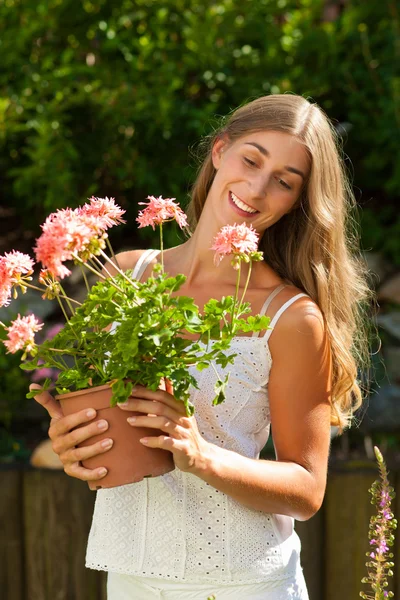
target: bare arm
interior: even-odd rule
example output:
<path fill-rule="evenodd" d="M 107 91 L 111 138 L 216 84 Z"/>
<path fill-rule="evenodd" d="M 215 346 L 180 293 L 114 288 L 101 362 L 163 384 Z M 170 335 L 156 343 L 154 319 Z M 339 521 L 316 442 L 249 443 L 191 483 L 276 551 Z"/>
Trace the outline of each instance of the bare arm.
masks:
<path fill-rule="evenodd" d="M 315 514 L 321 506 L 325 491 L 330 440 L 330 409 L 331 359 L 328 341 L 320 311 L 313 302 L 302 298 L 284 313 L 271 337 L 270 347 L 273 360 L 268 387 L 274 443 L 277 461 L 251 459 L 211 444 L 206 453 L 198 462 L 194 474 L 247 507 L 269 513 L 289 515 L 298 520 L 306 520 Z"/>

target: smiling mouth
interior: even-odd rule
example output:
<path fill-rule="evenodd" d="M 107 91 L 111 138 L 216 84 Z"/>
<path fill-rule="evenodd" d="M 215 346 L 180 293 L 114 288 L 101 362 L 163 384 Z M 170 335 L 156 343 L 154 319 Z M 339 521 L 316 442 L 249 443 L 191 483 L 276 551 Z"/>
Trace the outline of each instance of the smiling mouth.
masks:
<path fill-rule="evenodd" d="M 246 213 L 249 215 L 254 215 L 260 213 L 257 210 L 252 208 L 246 204 L 236 196 L 233 192 L 229 191 L 229 196 L 231 201 L 237 208 Z"/>

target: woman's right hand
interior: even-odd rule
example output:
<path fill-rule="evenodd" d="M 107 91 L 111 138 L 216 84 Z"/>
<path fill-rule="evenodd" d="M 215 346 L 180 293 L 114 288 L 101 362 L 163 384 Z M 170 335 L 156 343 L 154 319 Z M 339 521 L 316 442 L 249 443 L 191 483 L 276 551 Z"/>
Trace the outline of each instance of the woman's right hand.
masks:
<path fill-rule="evenodd" d="M 65 474 L 86 481 L 94 481 L 102 479 L 108 472 L 104 467 L 91 470 L 83 467 L 80 461 L 108 451 L 112 447 L 112 440 L 108 440 L 111 444 L 105 447 L 101 445 L 108 441 L 106 440 L 80 448 L 75 447 L 81 442 L 104 431 L 109 427 L 107 421 L 98 421 L 90 423 L 96 416 L 96 411 L 92 409 L 87 409 L 65 416 L 64 415 L 59 404 L 49 392 L 45 391 L 35 396 L 35 400 L 47 410 L 51 418 L 48 434 L 52 442 L 52 448 L 59 457 L 64 467 Z M 39 385 L 31 384 L 29 390 L 41 389 Z M 74 430 L 74 428 L 85 423 L 89 424 Z M 103 427 L 99 428 L 102 423 Z"/>

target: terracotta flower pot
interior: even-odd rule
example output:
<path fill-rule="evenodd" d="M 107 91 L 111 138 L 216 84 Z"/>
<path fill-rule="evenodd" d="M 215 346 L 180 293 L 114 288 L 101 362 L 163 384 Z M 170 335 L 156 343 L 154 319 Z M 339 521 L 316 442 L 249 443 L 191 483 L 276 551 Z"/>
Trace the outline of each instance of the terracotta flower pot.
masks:
<path fill-rule="evenodd" d="M 104 419 L 109 423 L 108 429 L 80 443 L 78 447 L 90 445 L 107 438 L 113 439 L 114 443 L 110 450 L 83 461 L 82 465 L 86 468 L 93 469 L 103 466 L 108 470 L 107 475 L 100 480 L 88 482 L 89 488 L 93 490 L 115 487 L 141 481 L 145 477 L 156 477 L 171 471 L 175 468 L 172 453 L 165 450 L 150 448 L 140 443 L 139 439 L 147 436 L 156 437 L 164 432 L 150 428 L 131 427 L 126 420 L 130 416 L 142 415 L 143 413 L 133 412 L 110 406 L 112 391 L 108 385 L 104 385 L 56 396 L 60 402 L 64 416 L 88 408 L 93 408 L 97 411 L 95 422 Z"/>

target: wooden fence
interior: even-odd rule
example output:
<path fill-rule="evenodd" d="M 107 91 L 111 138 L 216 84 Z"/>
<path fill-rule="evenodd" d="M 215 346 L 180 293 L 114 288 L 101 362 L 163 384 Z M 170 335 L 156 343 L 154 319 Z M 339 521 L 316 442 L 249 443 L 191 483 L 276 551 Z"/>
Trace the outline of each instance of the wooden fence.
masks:
<path fill-rule="evenodd" d="M 62 472 L 24 468 L 20 470 L 3 467 L 0 471 L 0 599 L 5 600 L 106 600 L 106 574 L 84 568 L 84 558 L 95 494 L 88 489 L 87 484 L 69 477 Z M 366 590 L 366 586 L 361 584 L 361 578 L 366 575 L 365 554 L 368 549 L 368 521 L 375 508 L 370 503 L 369 487 L 378 474 L 375 466 L 350 465 L 330 469 L 324 505 L 316 516 L 304 523 L 296 523 L 296 529 L 302 541 L 302 561 L 311 600 L 357 600 L 361 589 Z M 400 470 L 390 474 L 392 484 L 397 488 L 397 497 L 392 505 L 396 516 L 400 516 Z M 395 576 L 390 579 L 390 588 L 400 599 L 400 565 L 396 563 Z M 394 548 L 395 556 L 400 557 L 400 531 Z"/>

